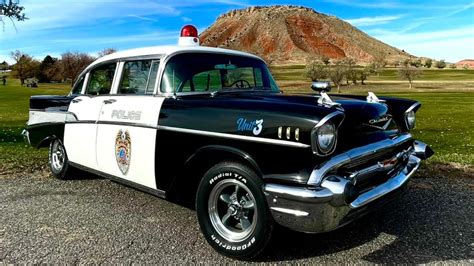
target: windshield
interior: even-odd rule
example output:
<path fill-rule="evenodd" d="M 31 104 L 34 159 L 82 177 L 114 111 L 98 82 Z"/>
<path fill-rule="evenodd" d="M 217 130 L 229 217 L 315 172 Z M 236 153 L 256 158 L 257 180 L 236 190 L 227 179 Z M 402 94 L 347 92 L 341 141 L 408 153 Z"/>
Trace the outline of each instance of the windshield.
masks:
<path fill-rule="evenodd" d="M 178 92 L 207 92 L 231 90 L 266 90 L 278 92 L 279 90 L 264 62 L 260 60 L 248 57 L 221 54 L 201 53 L 186 53 L 173 56 L 167 63 L 161 83 L 161 92 L 169 93 Z"/>

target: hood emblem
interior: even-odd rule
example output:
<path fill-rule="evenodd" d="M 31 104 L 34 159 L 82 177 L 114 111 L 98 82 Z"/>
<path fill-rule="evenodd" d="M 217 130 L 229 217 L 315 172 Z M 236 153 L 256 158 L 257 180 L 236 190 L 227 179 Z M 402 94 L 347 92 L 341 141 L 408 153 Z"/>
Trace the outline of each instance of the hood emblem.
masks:
<path fill-rule="evenodd" d="M 128 172 L 130 164 L 131 152 L 131 138 L 129 133 L 128 130 L 121 130 L 123 129 L 119 130 L 116 136 L 115 143 L 115 155 L 118 166 L 123 175 L 126 175 Z"/>
<path fill-rule="evenodd" d="M 385 130 L 388 128 L 392 121 L 392 117 L 390 115 L 386 115 L 382 117 L 369 120 L 369 122 L 368 126 L 383 130 Z"/>

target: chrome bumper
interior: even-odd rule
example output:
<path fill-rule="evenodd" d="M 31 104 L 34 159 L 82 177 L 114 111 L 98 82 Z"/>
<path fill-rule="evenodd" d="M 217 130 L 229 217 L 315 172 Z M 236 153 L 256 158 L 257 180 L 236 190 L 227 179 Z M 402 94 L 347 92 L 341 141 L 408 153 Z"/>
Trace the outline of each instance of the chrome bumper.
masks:
<path fill-rule="evenodd" d="M 22 133 L 20 134 L 23 136 L 24 140 L 28 142 L 28 144 L 32 145 L 31 144 L 29 136 L 29 133 L 27 129 L 23 129 Z"/>
<path fill-rule="evenodd" d="M 347 223 L 360 216 L 352 214 L 364 213 L 377 205 L 379 198 L 390 198 L 389 194 L 401 189 L 418 168 L 422 160 L 430 157 L 434 152 L 424 143 L 413 140 L 409 134 L 405 134 L 394 140 L 387 140 L 354 149 L 334 157 L 316 168 L 313 172 L 308 182 L 308 187 L 299 187 L 276 184 L 265 184 L 264 191 L 267 201 L 275 221 L 280 224 L 296 231 L 317 233 L 330 231 Z M 412 141 L 413 145 L 402 153 L 395 156 L 403 156 L 403 165 L 393 170 L 379 163 L 363 170 L 369 169 L 377 175 L 380 168 L 391 173 L 391 177 L 383 183 L 359 194 L 354 184 L 356 180 L 351 176 L 340 176 L 333 174 L 337 168 L 375 153 L 385 149 L 406 143 L 408 141 Z"/>

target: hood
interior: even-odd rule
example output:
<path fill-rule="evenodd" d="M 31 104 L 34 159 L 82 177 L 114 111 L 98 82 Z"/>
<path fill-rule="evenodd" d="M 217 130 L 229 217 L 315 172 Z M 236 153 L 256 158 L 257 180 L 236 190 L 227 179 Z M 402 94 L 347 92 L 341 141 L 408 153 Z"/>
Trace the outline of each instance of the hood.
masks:
<path fill-rule="evenodd" d="M 366 102 L 368 101 L 351 98 L 331 95 L 332 100 L 340 104 L 340 106 L 327 107 L 319 105 L 317 102 L 319 95 L 313 94 L 289 94 L 267 93 L 256 93 L 243 92 L 241 93 L 222 93 L 215 97 L 222 99 L 235 99 L 242 103 L 259 101 L 260 105 L 274 106 L 279 109 L 275 111 L 286 111 L 292 113 L 304 115 L 306 114 L 315 115 L 321 118 L 321 115 L 328 114 L 337 110 L 343 111 L 345 114 L 345 123 L 350 124 L 356 124 L 367 123 L 373 119 L 378 119 L 386 115 L 388 109 L 385 104 L 375 103 Z"/>

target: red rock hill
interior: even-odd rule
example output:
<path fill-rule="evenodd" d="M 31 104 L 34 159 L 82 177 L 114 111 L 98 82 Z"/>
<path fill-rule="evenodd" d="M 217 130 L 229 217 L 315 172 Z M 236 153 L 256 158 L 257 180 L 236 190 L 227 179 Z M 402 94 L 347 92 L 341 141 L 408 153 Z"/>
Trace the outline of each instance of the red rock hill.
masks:
<path fill-rule="evenodd" d="M 338 59 L 346 57 L 352 57 L 361 62 L 368 62 L 375 56 L 383 55 L 387 60 L 399 60 L 409 57 L 410 55 L 394 47 L 388 45 L 374 38 L 359 30 L 350 24 L 336 17 L 319 13 L 309 8 L 294 6 L 271 6 L 267 7 L 251 7 L 244 9 L 231 11 L 218 17 L 215 23 L 203 32 L 200 37 L 202 44 L 206 46 L 221 47 L 245 51 L 256 54 L 273 63 L 282 64 L 304 63 L 307 59 L 322 56 L 326 56 L 332 59 Z"/>

